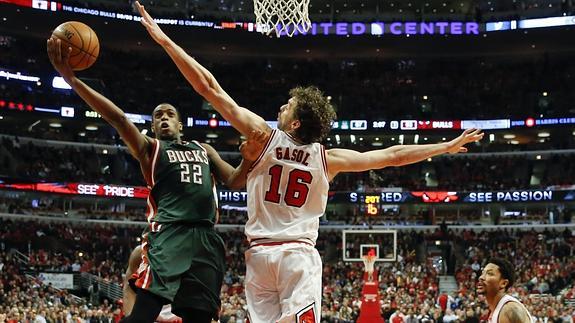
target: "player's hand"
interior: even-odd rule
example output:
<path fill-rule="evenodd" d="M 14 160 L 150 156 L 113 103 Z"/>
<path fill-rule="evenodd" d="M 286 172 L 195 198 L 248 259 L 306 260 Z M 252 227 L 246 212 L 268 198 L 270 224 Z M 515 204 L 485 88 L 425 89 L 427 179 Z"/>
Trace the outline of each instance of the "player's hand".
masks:
<path fill-rule="evenodd" d="M 466 130 L 458 137 L 454 139 L 447 143 L 447 153 L 453 154 L 467 152 L 467 148 L 463 146 L 472 142 L 477 142 L 483 138 L 484 134 L 480 129 L 471 128 Z"/>
<path fill-rule="evenodd" d="M 142 5 L 136 0 L 135 5 L 139 12 L 142 18 L 140 22 L 146 29 L 152 38 L 159 44 L 163 46 L 169 39 L 169 38 L 161 29 L 146 10 L 143 5 Z"/>
<path fill-rule="evenodd" d="M 251 161 L 255 161 L 260 155 L 268 139 L 270 134 L 264 132 L 260 130 L 253 130 L 246 141 L 241 144 L 239 149 L 244 160 Z"/>
<path fill-rule="evenodd" d="M 47 41 L 47 52 L 51 63 L 56 70 L 65 80 L 68 80 L 75 75 L 72 69 L 69 64 L 69 59 L 72 48 L 63 44 L 61 40 L 56 38 L 51 37 Z"/>

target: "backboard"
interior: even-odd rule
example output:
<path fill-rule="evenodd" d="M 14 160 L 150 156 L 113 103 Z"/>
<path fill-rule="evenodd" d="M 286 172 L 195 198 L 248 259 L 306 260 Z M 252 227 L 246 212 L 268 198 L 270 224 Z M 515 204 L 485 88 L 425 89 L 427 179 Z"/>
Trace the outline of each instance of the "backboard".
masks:
<path fill-rule="evenodd" d="M 397 258 L 397 230 L 342 230 L 343 254 L 343 260 L 347 262 L 363 262 L 363 255 L 367 255 L 370 250 L 374 250 L 378 262 L 394 262 Z"/>

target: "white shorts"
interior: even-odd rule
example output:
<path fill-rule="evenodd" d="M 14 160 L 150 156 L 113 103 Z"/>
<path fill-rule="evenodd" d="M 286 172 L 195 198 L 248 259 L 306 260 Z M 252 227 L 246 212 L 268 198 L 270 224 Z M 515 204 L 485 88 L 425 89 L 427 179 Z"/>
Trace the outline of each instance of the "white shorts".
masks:
<path fill-rule="evenodd" d="M 322 276 L 322 263 L 318 251 L 311 245 L 300 243 L 283 243 L 285 244 L 268 246 L 264 245 L 252 247 L 245 252 L 246 266 L 245 289 L 250 323 L 319 323 L 321 318 Z"/>

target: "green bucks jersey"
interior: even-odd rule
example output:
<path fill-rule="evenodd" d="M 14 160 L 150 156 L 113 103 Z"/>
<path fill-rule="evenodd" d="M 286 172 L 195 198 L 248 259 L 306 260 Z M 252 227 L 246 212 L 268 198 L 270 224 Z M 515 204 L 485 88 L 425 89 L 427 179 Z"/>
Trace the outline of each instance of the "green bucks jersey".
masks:
<path fill-rule="evenodd" d="M 206 150 L 196 141 L 178 143 L 174 141 L 163 141 L 155 139 L 154 144 L 151 172 L 146 177 L 151 187 L 151 191 L 148 198 L 147 213 L 147 219 L 151 226 L 152 231 L 155 231 L 155 227 L 163 223 L 182 222 L 193 224 L 215 224 L 217 220 L 217 198 L 214 181 L 211 173 L 210 162 Z"/>

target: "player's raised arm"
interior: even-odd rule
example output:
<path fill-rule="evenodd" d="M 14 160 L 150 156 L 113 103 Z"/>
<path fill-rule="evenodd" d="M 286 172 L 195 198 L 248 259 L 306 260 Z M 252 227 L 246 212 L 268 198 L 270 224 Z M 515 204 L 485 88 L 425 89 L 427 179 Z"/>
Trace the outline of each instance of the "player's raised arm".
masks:
<path fill-rule="evenodd" d="M 484 134 L 479 129 L 467 129 L 460 136 L 448 142 L 436 144 L 416 145 L 397 145 L 384 149 L 365 152 L 364 153 L 346 149 L 331 149 L 326 151 L 327 164 L 330 178 L 331 179 L 341 172 L 360 172 L 373 169 L 379 169 L 390 166 L 400 166 L 415 163 L 431 157 L 446 153 L 454 154 L 467 151 L 465 144 L 478 141 L 482 139 Z"/>
<path fill-rule="evenodd" d="M 161 29 L 141 4 L 136 1 L 136 5 L 142 17 L 141 22 L 147 30 L 150 35 L 158 44 L 162 46 L 197 93 L 206 99 L 221 114 L 223 118 L 230 122 L 235 129 L 245 136 L 248 136 L 252 130 L 261 130 L 267 133 L 271 132 L 271 129 L 260 116 L 238 105 L 221 87 L 213 75 L 167 36 Z"/>
<path fill-rule="evenodd" d="M 240 151 L 243 157 L 241 163 L 235 168 L 221 158 L 221 157 L 213 147 L 207 144 L 201 144 L 206 150 L 213 166 L 214 172 L 217 178 L 221 181 L 225 183 L 228 188 L 233 189 L 240 189 L 245 187 L 248 173 L 252 164 L 259 156 L 264 146 L 267 141 L 268 137 L 263 131 L 252 131 L 247 141 L 242 143 L 240 147 Z"/>
<path fill-rule="evenodd" d="M 102 115 L 105 120 L 116 129 L 128 147 L 132 155 L 141 162 L 147 159 L 150 146 L 150 139 L 139 132 L 138 128 L 127 118 L 124 112 L 111 101 L 93 89 L 76 77 L 68 62 L 68 59 L 71 51 L 70 47 L 63 46 L 60 39 L 49 38 L 47 42 L 47 50 L 50 61 L 56 70 L 82 99 L 95 111 Z"/>

